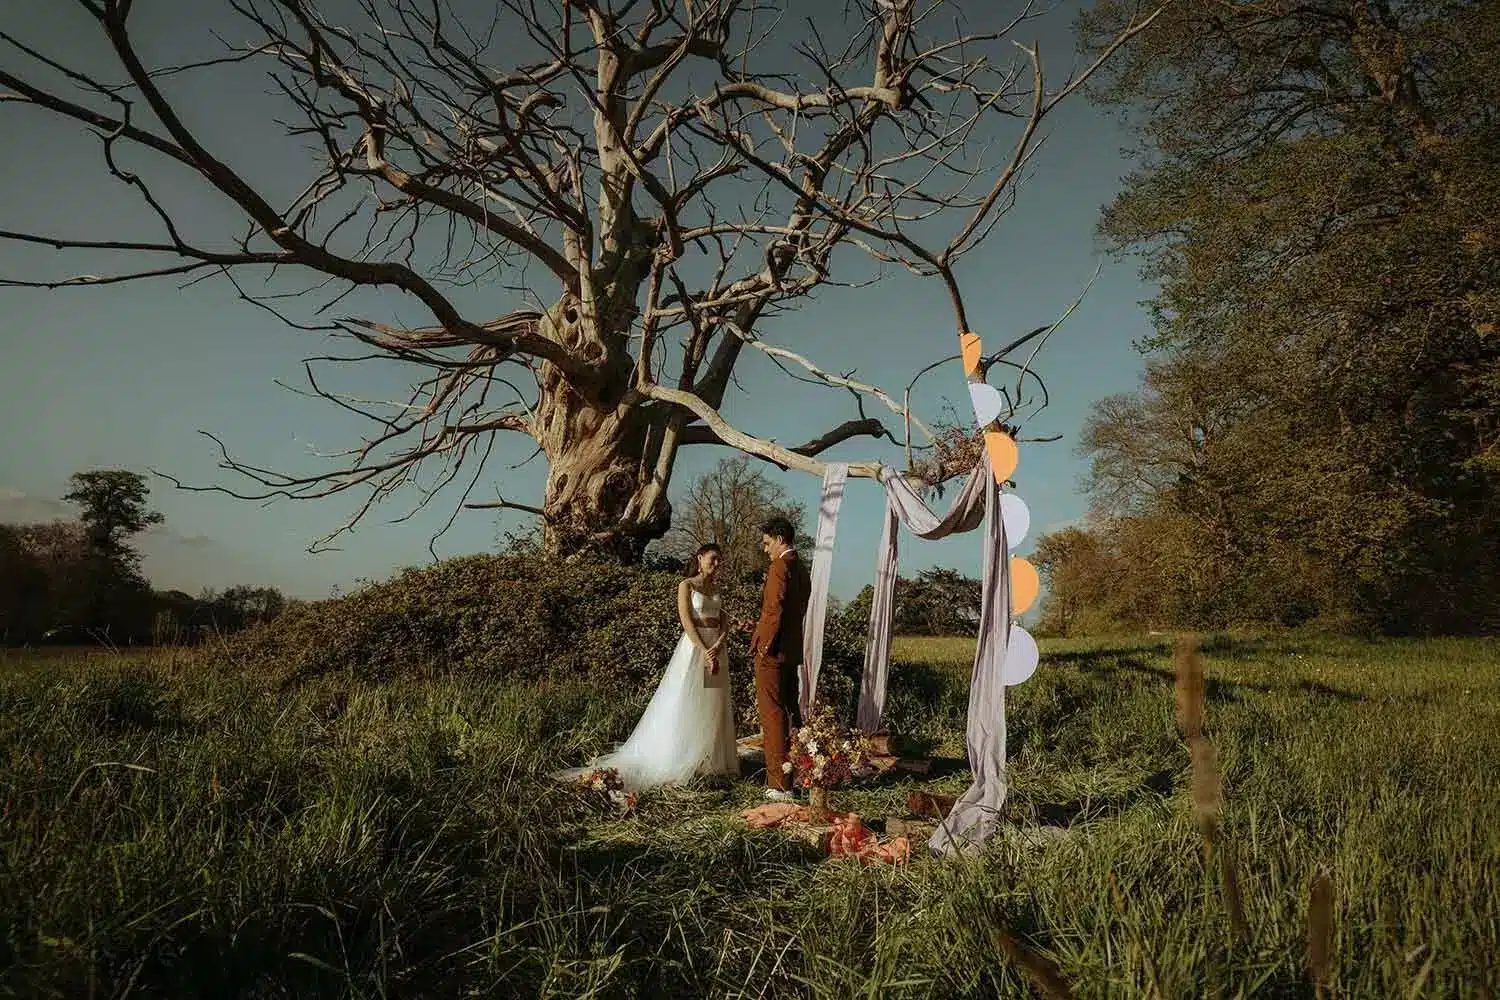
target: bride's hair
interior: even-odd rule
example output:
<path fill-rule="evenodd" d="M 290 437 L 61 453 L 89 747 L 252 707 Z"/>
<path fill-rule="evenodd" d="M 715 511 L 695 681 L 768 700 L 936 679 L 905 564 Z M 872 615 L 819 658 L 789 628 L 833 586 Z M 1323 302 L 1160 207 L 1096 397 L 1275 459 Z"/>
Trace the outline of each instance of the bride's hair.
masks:
<path fill-rule="evenodd" d="M 700 546 L 686 562 L 684 568 L 684 576 L 690 578 L 697 575 L 700 571 L 700 562 L 703 556 L 712 552 L 722 554 L 722 548 L 718 543 L 710 542 Z"/>

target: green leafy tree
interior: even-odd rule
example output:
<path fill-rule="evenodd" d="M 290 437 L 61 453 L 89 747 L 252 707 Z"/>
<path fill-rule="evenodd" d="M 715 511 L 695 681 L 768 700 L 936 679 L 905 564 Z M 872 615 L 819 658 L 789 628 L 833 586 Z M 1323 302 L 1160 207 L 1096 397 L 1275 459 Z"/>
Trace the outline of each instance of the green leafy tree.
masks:
<path fill-rule="evenodd" d="M 916 579 L 898 579 L 895 597 L 895 630 L 900 635 L 941 636 L 976 636 L 980 612 L 982 588 L 981 582 L 948 568 L 934 568 L 918 572 Z"/>
<path fill-rule="evenodd" d="M 1145 254 L 1145 276 L 1157 284 L 1150 366 L 1141 392 L 1100 403 L 1085 437 L 1097 505 L 1125 518 L 1113 531 L 1147 522 L 1182 547 L 1166 579 L 1179 612 L 1193 624 L 1250 616 L 1296 622 L 1313 617 L 1366 624 L 1390 631 L 1467 631 L 1497 626 L 1493 597 L 1500 582 L 1500 477 L 1500 378 L 1500 75 L 1500 6 L 1492 3 L 1267 0 L 1256 4 L 1175 4 L 1095 80 L 1094 99 L 1125 111 L 1139 139 L 1140 164 L 1104 217 L 1101 230 L 1116 250 Z M 1095 49 L 1129 14 L 1129 4 L 1105 0 L 1081 19 L 1083 46 Z"/>
<path fill-rule="evenodd" d="M 37 637 L 45 627 L 44 621 L 48 588 L 46 573 L 39 559 L 28 549 L 20 532 L 13 525 L 0 525 L 0 643 L 14 643 L 30 641 Z"/>
<path fill-rule="evenodd" d="M 48 633 L 58 634 L 57 629 L 86 629 L 92 603 L 94 586 L 90 571 L 90 552 L 85 530 L 79 522 L 58 520 L 49 522 L 13 526 L 13 530 L 24 550 L 40 569 L 44 591 L 38 623 L 42 638 L 49 638 Z"/>
<path fill-rule="evenodd" d="M 130 541 L 147 528 L 164 522 L 163 515 L 147 507 L 149 492 L 144 477 L 128 470 L 90 470 L 72 475 L 69 490 L 63 499 L 78 506 L 87 544 L 87 573 L 90 595 L 85 621 L 74 623 L 93 629 L 105 629 L 130 635 L 143 634 L 149 629 L 152 608 L 151 591 L 140 571 L 141 556 Z"/>
<path fill-rule="evenodd" d="M 127 470 L 94 470 L 74 474 L 70 479 L 70 490 L 62 499 L 79 506 L 90 549 L 124 571 L 138 572 L 141 556 L 130 544 L 130 539 L 150 527 L 164 522 L 163 515 L 147 508 L 149 489 L 143 476 Z"/>

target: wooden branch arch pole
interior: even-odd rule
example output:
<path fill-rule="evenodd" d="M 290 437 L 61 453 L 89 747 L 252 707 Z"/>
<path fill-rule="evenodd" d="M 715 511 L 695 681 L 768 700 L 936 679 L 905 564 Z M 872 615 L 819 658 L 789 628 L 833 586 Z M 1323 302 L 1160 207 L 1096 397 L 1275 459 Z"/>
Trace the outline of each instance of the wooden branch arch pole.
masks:
<path fill-rule="evenodd" d="M 726 445 L 746 454 L 754 455 L 787 469 L 793 469 L 822 477 L 827 469 L 828 463 L 736 429 L 709 403 L 693 392 L 648 381 L 637 389 L 639 396 L 675 405 L 690 412 L 705 424 L 711 433 Z M 1000 357 L 1048 329 L 1044 327 L 1030 333 L 1008 345 L 992 359 L 982 359 L 982 345 L 979 336 L 966 331 L 966 314 L 958 284 L 945 260 L 924 250 L 920 255 L 936 268 L 949 292 L 959 333 L 960 349 L 968 383 L 986 384 L 984 372 L 988 365 L 999 361 Z M 986 451 L 998 481 L 1003 484 L 1016 467 L 1017 453 L 1015 441 L 996 418 L 983 422 Z M 883 463 L 873 461 L 850 463 L 847 470 L 850 477 L 878 480 Z M 904 408 L 909 420 L 912 381 L 907 388 Z M 926 366 L 918 376 L 947 361 L 952 357 Z M 908 426 L 906 441 L 909 472 L 910 468 L 910 435 Z"/>
<path fill-rule="evenodd" d="M 960 352 L 977 424 L 982 427 L 986 453 L 997 484 L 1003 487 L 1018 467 L 1019 455 L 1015 439 L 1000 423 L 1000 394 L 986 382 L 987 367 L 994 361 L 985 362 L 981 337 L 969 329 L 959 290 L 945 259 L 941 269 L 952 298 L 958 323 Z M 1009 559 L 1009 592 L 1012 614 L 1019 615 L 1029 609 L 1039 597 L 1040 585 L 1039 573 L 1028 559 L 1012 555 Z M 995 360 L 1048 329 L 1044 327 L 1028 334 L 996 354 Z M 1026 678 L 1035 667 L 1034 662 L 1019 671 L 1005 683 L 1015 683 Z M 1001 510 L 991 510 L 987 516 L 1002 517 Z M 1010 546 L 1017 540 L 1008 540 Z"/>

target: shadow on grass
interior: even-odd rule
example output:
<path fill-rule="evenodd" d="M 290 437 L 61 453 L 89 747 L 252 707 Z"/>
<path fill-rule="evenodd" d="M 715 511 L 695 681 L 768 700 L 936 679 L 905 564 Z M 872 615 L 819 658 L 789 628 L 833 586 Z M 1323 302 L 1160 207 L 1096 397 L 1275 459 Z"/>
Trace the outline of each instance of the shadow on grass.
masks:
<path fill-rule="evenodd" d="M 1084 672 L 1100 676 L 1108 676 L 1119 671 L 1126 671 L 1154 678 L 1169 686 L 1175 685 L 1176 677 L 1171 667 L 1157 666 L 1143 657 L 1142 652 L 1155 651 L 1153 647 L 1135 647 L 1128 649 L 1059 653 L 1046 656 L 1046 662 L 1074 665 Z M 1209 701 L 1235 701 L 1246 691 L 1267 694 L 1298 692 L 1342 702 L 1361 702 L 1367 700 L 1365 695 L 1311 680 L 1300 680 L 1282 684 L 1269 684 L 1225 679 L 1209 675 L 1206 680 L 1206 693 Z M 1226 657 L 1233 659 L 1252 659 L 1250 654 Z M 1221 658 L 1226 658 L 1220 653 L 1214 653 Z"/>
<path fill-rule="evenodd" d="M 1075 799 L 1064 802 L 1031 802 L 1012 796 L 1007 799 L 1006 808 L 1007 816 L 1013 821 L 1043 826 L 1070 827 L 1108 816 L 1123 814 L 1142 802 L 1166 799 L 1174 793 L 1175 777 L 1172 771 L 1160 770 L 1149 775 L 1138 784 L 1115 794 L 1086 799 Z"/>

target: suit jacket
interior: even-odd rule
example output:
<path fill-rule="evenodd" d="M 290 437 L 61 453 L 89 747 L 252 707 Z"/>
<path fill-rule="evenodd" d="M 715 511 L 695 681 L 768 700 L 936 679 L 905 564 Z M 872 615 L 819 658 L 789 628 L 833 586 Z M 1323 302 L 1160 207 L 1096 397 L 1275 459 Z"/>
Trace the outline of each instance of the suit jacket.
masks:
<path fill-rule="evenodd" d="M 762 608 L 751 646 L 752 657 L 769 661 L 785 666 L 800 666 L 803 661 L 803 622 L 811 594 L 810 573 L 794 551 L 788 552 L 770 562 L 763 588 Z"/>

